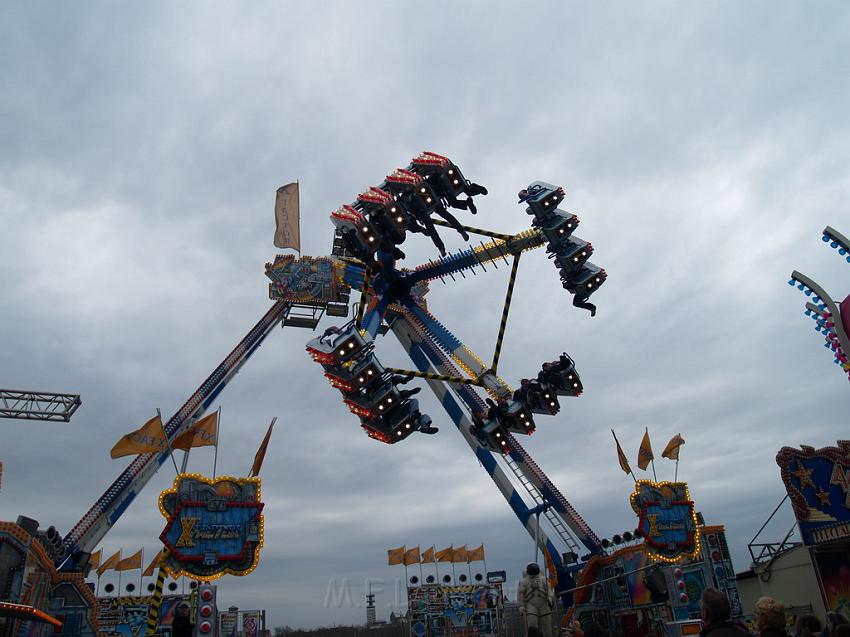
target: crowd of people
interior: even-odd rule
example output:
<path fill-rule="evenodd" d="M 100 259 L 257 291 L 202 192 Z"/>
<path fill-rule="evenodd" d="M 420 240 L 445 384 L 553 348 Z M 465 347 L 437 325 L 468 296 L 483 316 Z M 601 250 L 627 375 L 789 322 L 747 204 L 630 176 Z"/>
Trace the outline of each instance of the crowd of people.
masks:
<path fill-rule="evenodd" d="M 798 617 L 793 629 L 789 631 L 785 608 L 781 601 L 768 597 L 761 597 L 756 603 L 754 610 L 754 629 L 753 633 L 743 622 L 733 619 L 731 603 L 723 592 L 714 588 L 707 588 L 703 591 L 700 602 L 702 629 L 699 633 L 700 637 L 758 637 L 850 637 L 850 624 L 845 616 L 837 612 L 828 612 L 825 626 L 818 617 L 812 614 L 805 614 Z M 537 564 L 531 563 L 527 568 L 518 590 L 518 604 L 526 623 L 527 637 L 549 637 L 552 633 L 552 614 L 554 606 L 554 592 Z M 572 621 L 562 632 L 564 637 L 612 637 L 608 630 L 593 622 L 583 626 L 576 621 Z"/>

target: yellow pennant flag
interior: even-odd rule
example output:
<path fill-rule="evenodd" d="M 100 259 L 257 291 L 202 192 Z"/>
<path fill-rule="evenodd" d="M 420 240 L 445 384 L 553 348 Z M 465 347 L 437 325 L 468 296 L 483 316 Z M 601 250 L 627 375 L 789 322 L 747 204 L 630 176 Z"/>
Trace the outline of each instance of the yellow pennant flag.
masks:
<path fill-rule="evenodd" d="M 483 544 L 478 547 L 473 549 L 468 550 L 467 555 L 467 562 L 484 561 L 485 557 L 484 546 Z"/>
<path fill-rule="evenodd" d="M 654 458 L 647 427 L 639 449 L 637 464 L 641 470 L 646 470 L 647 467 Z"/>
<path fill-rule="evenodd" d="M 417 546 L 404 552 L 404 564 L 407 565 L 416 564 L 420 563 L 421 556 L 420 553 L 420 548 L 421 547 Z"/>
<path fill-rule="evenodd" d="M 264 438 L 255 456 L 255 458 L 250 471 L 249 477 L 253 477 L 258 476 L 262 466 L 269 442 L 276 419 L 276 416 L 271 422 Z"/>
<path fill-rule="evenodd" d="M 619 442 L 612 428 L 612 435 L 614 436 L 618 458 L 618 461 L 621 469 L 627 474 L 631 474 L 632 472 L 628 461 L 626 456 L 621 447 Z"/>
<path fill-rule="evenodd" d="M 214 412 L 207 416 L 198 420 L 188 429 L 174 440 L 171 445 L 172 449 L 180 449 L 186 451 L 193 447 L 208 446 L 213 446 L 217 445 L 218 420 L 218 413 Z"/>
<path fill-rule="evenodd" d="M 121 558 L 121 550 L 119 550 L 100 565 L 96 571 L 99 578 L 105 571 L 109 570 L 114 569 L 116 565 L 120 562 Z"/>
<path fill-rule="evenodd" d="M 450 546 L 436 553 L 436 562 L 453 562 L 453 546 Z"/>
<path fill-rule="evenodd" d="M 142 568 L 142 555 L 143 549 L 141 549 L 130 557 L 122 559 L 116 564 L 115 569 L 117 571 L 122 571 L 140 569 Z"/>
<path fill-rule="evenodd" d="M 88 568 L 92 570 L 96 569 L 100 566 L 102 557 L 102 549 L 101 549 L 91 554 L 89 558 L 88 564 Z"/>
<path fill-rule="evenodd" d="M 453 551 L 452 562 L 463 562 L 463 563 L 467 562 L 467 550 L 466 545 L 461 546 L 463 547 L 455 548 Z"/>
<path fill-rule="evenodd" d="M 405 552 L 405 546 L 387 550 L 388 556 L 388 565 L 395 565 L 404 564 Z"/>
<path fill-rule="evenodd" d="M 436 563 L 435 551 L 435 547 L 433 546 L 424 551 L 423 555 L 422 553 L 421 563 Z"/>
<path fill-rule="evenodd" d="M 111 451 L 111 457 L 116 458 L 124 456 L 153 452 L 160 452 L 168 450 L 168 445 L 161 419 L 158 415 L 149 420 L 139 429 L 125 435 L 115 444 Z"/>
<path fill-rule="evenodd" d="M 665 447 L 662 453 L 662 457 L 674 460 L 679 460 L 679 449 L 686 442 L 679 432 L 679 434 L 674 435 Z"/>
<path fill-rule="evenodd" d="M 143 577 L 148 577 L 153 576 L 155 570 L 161 563 L 166 554 L 166 549 L 162 548 L 156 555 L 147 567 L 143 573 Z"/>
<path fill-rule="evenodd" d="M 299 185 L 296 181 L 279 188 L 276 192 L 275 212 L 276 228 L 274 239 L 274 245 L 279 248 L 293 248 L 300 253 L 300 216 Z"/>

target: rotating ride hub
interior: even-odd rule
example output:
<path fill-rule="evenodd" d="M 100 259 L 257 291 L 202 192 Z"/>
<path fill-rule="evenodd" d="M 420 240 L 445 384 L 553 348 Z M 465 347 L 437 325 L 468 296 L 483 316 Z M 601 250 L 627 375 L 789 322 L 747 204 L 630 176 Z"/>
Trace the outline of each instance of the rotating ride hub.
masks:
<path fill-rule="evenodd" d="M 350 204 L 344 204 L 330 215 L 335 228 L 334 255 L 343 263 L 339 278 L 362 292 L 356 319 L 340 327 L 333 327 L 307 344 L 308 353 L 325 369 L 325 374 L 370 437 L 392 445 L 415 432 L 436 433 L 430 417 L 420 412 L 418 402 L 410 397 L 420 390 L 399 389 L 416 375 L 452 385 L 470 415 L 469 431 L 484 448 L 504 454 L 510 453 L 514 434 L 532 434 L 536 428 L 533 414 L 554 415 L 560 411 L 559 396 L 579 396 L 584 389 L 573 360 L 564 352 L 557 360 L 543 363 L 536 377 L 522 379 L 514 392 L 496 373 L 518 262 L 522 252 L 544 246 L 560 274 L 562 287 L 574 296 L 574 304 L 595 314 L 595 306 L 587 300 L 606 281 L 606 271 L 588 261 L 593 251 L 592 245 L 572 234 L 579 223 L 577 216 L 558 208 L 565 195 L 563 188 L 537 180 L 518 194 L 532 220 L 531 228 L 518 234 L 509 235 L 463 226 L 448 208 L 478 212 L 473 197 L 487 194 L 487 189 L 468 180 L 454 161 L 427 151 L 414 158 L 407 167 L 394 170 L 380 185 L 369 187 Z M 425 299 L 430 281 L 450 278 L 512 259 L 511 277 L 492 364 L 486 365 L 429 313 Z M 385 369 L 374 352 L 374 339 L 400 321 L 440 351 L 438 362 L 451 370 L 448 375 Z M 397 265 L 405 256 L 400 247 L 410 232 L 428 235 L 441 257 L 408 270 Z M 468 242 L 472 233 L 490 237 L 492 241 L 448 255 L 436 227 L 452 227 Z M 489 396 L 482 400 L 473 387 L 481 387 Z"/>

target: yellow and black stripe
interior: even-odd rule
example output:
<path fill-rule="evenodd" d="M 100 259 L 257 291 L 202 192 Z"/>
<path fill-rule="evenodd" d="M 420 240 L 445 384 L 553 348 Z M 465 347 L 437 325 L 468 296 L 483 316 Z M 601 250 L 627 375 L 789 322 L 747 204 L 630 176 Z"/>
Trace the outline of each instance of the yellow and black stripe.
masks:
<path fill-rule="evenodd" d="M 476 379 L 472 379 L 438 374 L 394 368 L 384 368 L 388 371 L 394 374 L 409 375 L 429 380 L 434 380 L 459 384 L 466 384 L 478 386 L 481 386 L 481 382 Z"/>
<path fill-rule="evenodd" d="M 503 340 L 505 332 L 513 292 L 521 253 L 517 253 L 514 257 L 504 306 L 497 338 L 491 370 L 495 374 L 499 360 Z"/>
<path fill-rule="evenodd" d="M 463 225 L 465 226 L 461 226 L 466 232 L 499 239 L 506 240 L 510 239 L 513 236 L 505 234 Z M 437 219 L 432 219 L 432 224 L 450 228 L 454 228 L 455 226 L 443 220 Z"/>
<path fill-rule="evenodd" d="M 167 576 L 165 569 L 160 566 L 158 572 L 155 588 L 150 604 L 147 622 L 146 635 L 153 635 L 156 631 L 161 603 L 164 583 Z"/>

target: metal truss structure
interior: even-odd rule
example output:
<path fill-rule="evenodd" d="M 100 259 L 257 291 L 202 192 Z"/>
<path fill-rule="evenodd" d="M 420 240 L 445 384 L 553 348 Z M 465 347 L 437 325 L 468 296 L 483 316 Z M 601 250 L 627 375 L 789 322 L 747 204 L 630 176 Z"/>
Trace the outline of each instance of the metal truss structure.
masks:
<path fill-rule="evenodd" d="M 0 389 L 0 418 L 69 422 L 74 413 L 82 403 L 79 394 L 57 393 Z"/>
<path fill-rule="evenodd" d="M 438 154 L 422 153 L 405 169 L 395 170 L 379 187 L 372 187 L 330 215 L 336 227 L 331 257 L 278 256 L 266 269 L 274 304 L 236 347 L 165 424 L 165 433 L 172 441 L 200 417 L 276 325 L 315 328 L 323 315 L 347 317 L 350 292 L 360 292 L 355 318 L 344 325 L 331 327 L 306 347 L 370 437 L 392 445 L 415 433 L 434 434 L 437 428 L 412 396 L 421 390 L 400 388 L 415 377 L 423 377 L 449 418 L 545 556 L 551 575 L 557 574 L 559 590 L 569 590 L 584 558 L 603 550 L 599 538 L 521 445 L 516 436 L 535 432 L 534 414 L 555 415 L 560 409 L 559 396 L 577 397 L 584 390 L 572 359 L 564 352 L 514 389 L 496 374 L 520 257 L 526 251 L 544 247 L 560 274 L 562 287 L 575 296 L 573 305 L 596 313 L 588 298 L 607 278 L 606 272 L 588 261 L 594 247 L 573 235 L 579 218 L 557 207 L 564 197 L 564 189 L 541 182 L 532 183 L 518 195 L 532 221 L 530 228 L 516 234 L 504 234 L 461 225 L 447 207 L 478 212 L 472 197 L 488 193 L 486 189 L 465 179 L 456 164 Z M 425 298 L 434 279 L 450 282 L 500 262 L 510 265 L 510 276 L 493 356 L 489 365 L 469 349 L 429 312 Z M 167 453 L 138 455 L 65 536 L 63 558 L 56 560 L 67 570 L 83 569 L 88 556 L 166 459 Z M 397 266 L 407 231 L 428 235 L 442 256 L 409 270 Z M 384 367 L 375 354 L 375 338 L 392 332 L 412 360 L 412 370 Z M 490 240 L 448 255 L 435 227 L 453 227 L 468 241 L 470 234 L 481 234 Z"/>
<path fill-rule="evenodd" d="M 808 297 L 805 314 L 815 322 L 815 330 L 822 333 L 825 340 L 824 347 L 831 350 L 834 356 L 833 362 L 841 367 L 850 380 L 850 336 L 850 295 L 838 303 L 830 297 L 822 286 L 806 275 L 794 270 L 788 282 L 790 286 L 795 286 Z M 822 241 L 829 244 L 850 264 L 850 241 L 843 235 L 829 226 L 823 230 Z"/>

